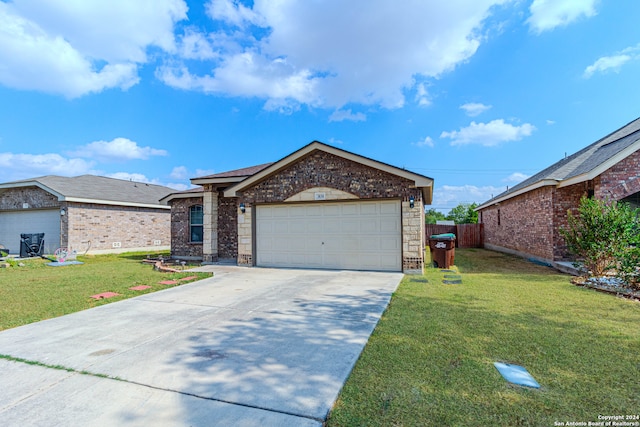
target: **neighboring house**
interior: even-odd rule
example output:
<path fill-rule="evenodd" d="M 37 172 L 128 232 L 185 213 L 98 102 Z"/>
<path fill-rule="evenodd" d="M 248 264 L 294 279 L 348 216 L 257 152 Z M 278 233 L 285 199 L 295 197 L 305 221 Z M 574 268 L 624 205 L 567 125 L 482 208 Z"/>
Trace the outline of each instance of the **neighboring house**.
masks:
<path fill-rule="evenodd" d="M 0 184 L 0 242 L 14 254 L 20 253 L 20 234 L 44 233 L 44 252 L 50 254 L 60 247 L 75 250 L 80 254 L 87 253 L 91 254 L 137 250 L 165 250 L 170 248 L 170 207 L 159 200 L 175 190 L 162 186 L 90 175 L 74 177 L 48 176 Z"/>
<path fill-rule="evenodd" d="M 565 158 L 478 207 L 479 221 L 484 224 L 484 244 L 486 248 L 503 251 L 551 263 L 571 259 L 559 230 L 567 225 L 567 211 L 577 212 L 580 198 L 586 196 L 602 199 L 628 202 L 640 207 L 640 122 L 639 118 L 572 155 Z"/>
<path fill-rule="evenodd" d="M 227 260 L 250 266 L 370 270 L 421 272 L 424 265 L 424 205 L 431 203 L 434 181 L 430 178 L 315 141 L 276 162 L 192 179 L 192 183 L 202 187 L 193 190 L 171 194 L 164 199 L 172 207 L 172 257 L 198 259 L 208 262 Z"/>

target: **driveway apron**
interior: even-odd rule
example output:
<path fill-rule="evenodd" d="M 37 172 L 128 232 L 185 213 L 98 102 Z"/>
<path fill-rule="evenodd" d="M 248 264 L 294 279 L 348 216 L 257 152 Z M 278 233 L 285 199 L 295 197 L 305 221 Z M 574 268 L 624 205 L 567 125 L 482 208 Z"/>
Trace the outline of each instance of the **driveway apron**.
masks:
<path fill-rule="evenodd" d="M 402 278 L 401 273 L 274 269 L 219 266 L 211 268 L 215 277 L 189 284 L 0 332 L 0 395 L 0 425 L 79 425 L 154 425 L 321 426 L 375 326 Z"/>

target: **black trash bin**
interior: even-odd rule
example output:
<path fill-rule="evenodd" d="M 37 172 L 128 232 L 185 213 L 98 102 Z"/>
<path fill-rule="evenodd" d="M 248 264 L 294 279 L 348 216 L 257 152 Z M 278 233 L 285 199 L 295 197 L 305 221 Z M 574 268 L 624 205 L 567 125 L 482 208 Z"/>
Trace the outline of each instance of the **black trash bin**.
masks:
<path fill-rule="evenodd" d="M 24 233 L 26 234 L 21 234 L 20 255 L 21 258 L 40 256 L 44 255 L 43 254 L 44 244 L 44 233 L 38 233 L 28 234 Z"/>
<path fill-rule="evenodd" d="M 454 265 L 455 251 L 455 242 L 456 236 L 452 233 L 444 233 L 446 234 L 431 235 L 429 239 L 429 244 L 432 262 L 435 267 L 447 269 Z"/>

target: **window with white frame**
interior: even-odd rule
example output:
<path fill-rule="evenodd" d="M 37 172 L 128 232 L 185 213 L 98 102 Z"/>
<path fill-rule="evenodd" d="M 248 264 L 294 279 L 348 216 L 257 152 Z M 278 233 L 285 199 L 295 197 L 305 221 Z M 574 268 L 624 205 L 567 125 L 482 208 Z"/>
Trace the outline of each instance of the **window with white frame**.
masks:
<path fill-rule="evenodd" d="M 203 205 L 195 205 L 190 207 L 190 218 L 189 222 L 190 234 L 190 242 L 200 243 L 203 242 Z"/>

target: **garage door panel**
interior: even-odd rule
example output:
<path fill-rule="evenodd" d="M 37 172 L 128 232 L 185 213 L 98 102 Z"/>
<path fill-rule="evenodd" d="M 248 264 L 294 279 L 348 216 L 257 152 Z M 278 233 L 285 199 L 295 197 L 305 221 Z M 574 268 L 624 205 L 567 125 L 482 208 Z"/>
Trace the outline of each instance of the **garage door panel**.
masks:
<path fill-rule="evenodd" d="M 360 215 L 373 215 L 377 216 L 379 213 L 379 206 L 376 202 L 376 204 L 372 203 L 368 203 L 366 204 L 362 204 L 360 208 Z"/>
<path fill-rule="evenodd" d="M 345 202 L 272 206 L 258 206 L 256 211 L 257 247 L 256 261 L 259 266 L 301 267 L 401 271 L 401 213 L 399 201 L 368 201 L 364 202 Z"/>
<path fill-rule="evenodd" d="M 396 233 L 400 232 L 400 224 L 396 221 L 390 218 L 382 218 L 380 222 L 380 227 L 379 227 L 381 232 L 386 233 L 396 234 Z"/>
<path fill-rule="evenodd" d="M 387 203 L 379 205 L 380 213 L 383 215 L 399 215 L 400 213 L 400 204 L 398 203 Z"/>

